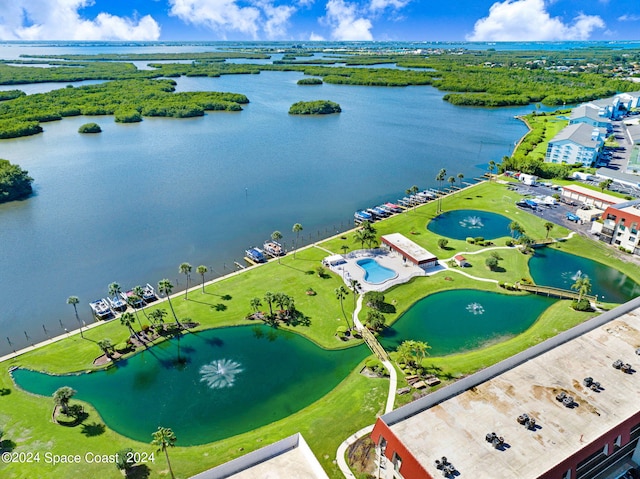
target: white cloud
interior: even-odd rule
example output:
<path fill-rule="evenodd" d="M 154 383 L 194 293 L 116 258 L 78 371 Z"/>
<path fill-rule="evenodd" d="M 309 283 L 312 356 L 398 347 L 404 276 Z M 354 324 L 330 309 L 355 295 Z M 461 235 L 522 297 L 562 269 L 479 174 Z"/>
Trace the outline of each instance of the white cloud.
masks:
<path fill-rule="evenodd" d="M 309 37 L 309 40 L 312 41 L 325 41 L 325 38 L 322 36 L 313 32 L 312 32 Z"/>
<path fill-rule="evenodd" d="M 601 17 L 580 13 L 573 20 L 573 24 L 565 24 L 559 17 L 551 17 L 546 8 L 544 0 L 506 0 L 492 4 L 488 16 L 479 20 L 475 24 L 473 33 L 467 36 L 467 40 L 474 41 L 506 41 L 585 40 L 589 38 L 593 30 L 605 28 L 605 24 Z"/>
<path fill-rule="evenodd" d="M 371 11 L 375 12 L 379 12 L 387 9 L 388 8 L 392 9 L 397 10 L 404 8 L 412 0 L 371 0 L 369 7 Z"/>
<path fill-rule="evenodd" d="M 0 40 L 157 40 L 160 36 L 160 26 L 151 16 L 147 15 L 139 19 L 133 19 L 116 16 L 106 13 L 100 13 L 94 20 L 82 18 L 79 13 L 80 9 L 93 3 L 89 0 L 0 0 Z"/>
<path fill-rule="evenodd" d="M 356 4 L 348 3 L 343 0 L 329 0 L 326 6 L 326 15 L 321 18 L 321 22 L 327 25 L 332 29 L 331 34 L 331 38 L 338 41 L 373 40 L 373 36 L 371 30 L 373 26 L 371 20 L 360 15 Z"/>
<path fill-rule="evenodd" d="M 245 7 L 241 7 L 236 4 L 234 0 L 170 0 L 171 8 L 169 14 L 180 18 L 183 22 L 204 26 L 213 30 L 219 30 L 222 34 L 226 30 L 238 31 L 250 35 L 255 39 L 259 31 L 258 22 L 260 15 L 259 9 L 251 6 Z"/>
<path fill-rule="evenodd" d="M 289 19 L 300 7 L 293 5 L 277 5 L 265 0 L 250 0 L 247 6 L 240 5 L 237 0 L 168 0 L 171 7 L 169 14 L 177 17 L 186 23 L 202 26 L 217 32 L 224 37 L 230 32 L 238 32 L 249 35 L 254 39 L 259 39 L 261 31 L 270 39 L 286 37 Z M 310 5 L 313 0 L 301 0 L 298 5 L 303 6 Z"/>
<path fill-rule="evenodd" d="M 630 21 L 634 22 L 636 21 L 640 21 L 640 15 L 632 14 L 624 14 L 619 17 L 618 16 L 618 21 L 622 21 L 622 22 L 626 21 Z"/>

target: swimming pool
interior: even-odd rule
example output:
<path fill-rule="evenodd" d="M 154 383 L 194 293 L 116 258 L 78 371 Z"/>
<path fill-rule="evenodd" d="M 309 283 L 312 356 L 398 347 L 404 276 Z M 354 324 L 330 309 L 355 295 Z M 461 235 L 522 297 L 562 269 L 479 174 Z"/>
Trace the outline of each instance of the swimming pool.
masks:
<path fill-rule="evenodd" d="M 374 284 L 379 284 L 398 276 L 398 273 L 391 269 L 381 266 L 375 259 L 365 258 L 366 259 L 361 259 L 356 262 L 365 272 L 364 280 L 369 283 Z"/>

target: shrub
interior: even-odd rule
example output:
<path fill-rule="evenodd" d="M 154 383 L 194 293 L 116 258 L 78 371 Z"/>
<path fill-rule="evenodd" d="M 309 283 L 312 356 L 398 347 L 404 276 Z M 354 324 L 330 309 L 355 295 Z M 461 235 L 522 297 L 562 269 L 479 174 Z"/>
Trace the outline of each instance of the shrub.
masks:
<path fill-rule="evenodd" d="M 318 78 L 304 78 L 297 81 L 298 86 L 299 85 L 319 85 L 323 84 L 323 83 L 322 79 Z"/>
<path fill-rule="evenodd" d="M 437 242 L 438 246 L 440 249 L 444 249 L 447 247 L 448 241 L 448 240 L 444 238 L 440 238 Z"/>
<path fill-rule="evenodd" d="M 495 258 L 491 256 L 485 260 L 485 264 L 491 271 L 495 270 L 498 265 L 498 260 Z"/>
<path fill-rule="evenodd" d="M 514 245 L 514 241 L 512 239 L 508 239 L 505 241 L 505 245 L 509 247 L 513 247 Z"/>
<path fill-rule="evenodd" d="M 466 240 L 467 243 L 471 244 L 475 244 L 475 239 L 471 237 L 467 237 Z"/>
<path fill-rule="evenodd" d="M 474 239 L 476 243 L 480 243 L 484 242 L 484 237 L 475 237 Z"/>
<path fill-rule="evenodd" d="M 98 124 L 94 123 L 87 123 L 82 125 L 81 125 L 78 130 L 79 133 L 99 133 L 102 131 L 100 126 Z"/>
<path fill-rule="evenodd" d="M 575 299 L 572 303 L 572 308 L 577 311 L 591 311 L 591 306 L 589 300 L 588 300 L 584 298 L 579 301 Z"/>

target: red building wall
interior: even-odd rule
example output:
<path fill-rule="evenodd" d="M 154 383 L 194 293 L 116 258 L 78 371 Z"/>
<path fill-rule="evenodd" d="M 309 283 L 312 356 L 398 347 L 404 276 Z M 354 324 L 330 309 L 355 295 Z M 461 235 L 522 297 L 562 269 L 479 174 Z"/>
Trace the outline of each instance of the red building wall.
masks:
<path fill-rule="evenodd" d="M 393 467 L 392 461 L 395 452 L 401 459 L 401 466 L 399 471 L 403 478 L 408 479 L 434 479 L 422 466 L 382 420 L 378 418 L 371 434 L 372 439 L 376 445 L 380 443 L 380 437 L 383 437 L 387 443 L 384 455 L 388 460 L 388 467 Z"/>

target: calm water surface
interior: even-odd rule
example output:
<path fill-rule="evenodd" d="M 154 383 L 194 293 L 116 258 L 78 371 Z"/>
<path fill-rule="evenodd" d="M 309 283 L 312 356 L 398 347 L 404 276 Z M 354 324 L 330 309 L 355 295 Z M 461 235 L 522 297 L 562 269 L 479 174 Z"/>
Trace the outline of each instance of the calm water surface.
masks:
<path fill-rule="evenodd" d="M 589 277 L 592 287 L 591 294 L 599 296 L 601 300 L 608 302 L 622 303 L 640 295 L 640 286 L 624 274 L 615 269 L 594 261 L 551 248 L 536 249 L 535 255 L 529 261 L 529 266 L 533 281 L 537 284 L 566 289 L 570 289 L 579 275 L 585 275 Z"/>
<path fill-rule="evenodd" d="M 463 240 L 469 237 L 482 237 L 486 239 L 493 239 L 510 235 L 509 225 L 512 221 L 508 218 L 498 214 L 477 210 L 453 210 L 441 214 L 431 220 L 427 225 L 427 229 L 436 234 L 454 239 Z"/>
<path fill-rule="evenodd" d="M 178 91 L 210 90 L 243 93 L 252 101 L 241 113 L 213 113 L 194 119 L 146 119 L 140 124 L 116 124 L 111 117 L 77 117 L 43 124 L 44 134 L 0 142 L 0 156 L 20 165 L 34 177 L 35 195 L 27 200 L 0 205 L 0 354 L 10 352 L 7 336 L 16 348 L 78 326 L 71 307 L 65 304 L 68 295 L 79 296 L 81 319 L 90 323 L 89 301 L 105 296 L 108 284 L 117 280 L 124 288 L 168 278 L 184 287 L 177 268 L 182 261 L 209 266 L 212 276 L 230 272 L 247 247 L 262 243 L 276 229 L 284 233 L 284 245 L 290 249 L 294 239 L 291 226 L 299 221 L 304 227 L 301 244 L 308 243 L 351 226 L 354 210 L 401 197 L 410 185 L 435 186 L 434 178 L 441 167 L 470 179 L 483 173 L 489 160 L 507 155 L 526 128 L 514 116 L 532 108 L 479 109 L 455 107 L 443 101 L 441 92 L 429 87 L 387 88 L 329 85 L 307 87 L 295 85 L 301 74 L 292 72 L 264 72 L 258 75 L 227 75 L 220 78 L 179 78 Z M 316 118 L 288 116 L 288 107 L 298 100 L 328 99 L 341 103 L 343 114 Z M 77 127 L 90 120 L 100 124 L 104 132 L 96 136 L 78 135 Z M 57 48 L 75 53 L 110 51 L 106 45 L 94 48 Z M 52 53 L 46 47 L 35 45 L 32 53 Z M 147 46 L 127 51 L 159 51 Z M 15 47 L 1 47 L 0 55 Z"/>
<path fill-rule="evenodd" d="M 339 351 L 325 351 L 298 335 L 262 326 L 221 329 L 186 335 L 179 341 L 173 340 L 149 349 L 106 371 L 72 376 L 53 376 L 26 370 L 15 370 L 13 375 L 17 385 L 30 392 L 50 397 L 58 387 L 69 386 L 77 391 L 76 397 L 94 405 L 107 425 L 119 433 L 146 443 L 160 424 L 170 424 L 183 446 L 207 443 L 258 428 L 288 416 L 316 401 L 337 386 L 370 351 L 364 345 Z"/>
<path fill-rule="evenodd" d="M 513 296 L 490 292 L 473 290 L 453 290 L 430 295 L 418 301 L 398 319 L 394 325 L 384 331 L 380 340 L 387 351 L 395 350 L 404 340 L 417 340 L 427 342 L 431 347 L 429 354 L 436 356 L 445 355 L 472 349 L 522 333 L 532 325 L 545 309 L 552 305 L 556 300 L 536 295 L 524 296 Z"/>

